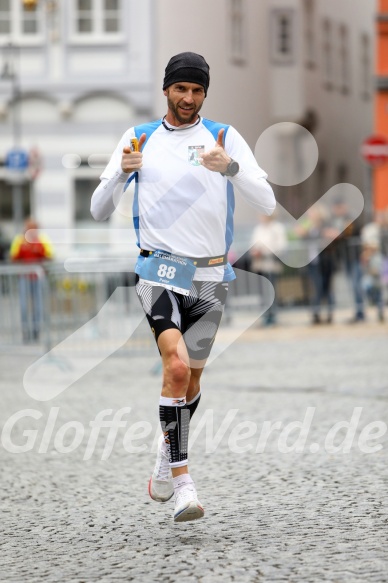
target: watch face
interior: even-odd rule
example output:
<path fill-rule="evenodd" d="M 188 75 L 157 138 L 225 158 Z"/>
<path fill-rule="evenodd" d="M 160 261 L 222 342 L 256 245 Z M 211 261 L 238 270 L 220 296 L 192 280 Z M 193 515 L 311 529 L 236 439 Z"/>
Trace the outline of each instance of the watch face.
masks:
<path fill-rule="evenodd" d="M 232 160 L 229 165 L 228 168 L 228 173 L 230 176 L 234 176 L 238 173 L 239 169 L 239 165 L 237 161 Z"/>

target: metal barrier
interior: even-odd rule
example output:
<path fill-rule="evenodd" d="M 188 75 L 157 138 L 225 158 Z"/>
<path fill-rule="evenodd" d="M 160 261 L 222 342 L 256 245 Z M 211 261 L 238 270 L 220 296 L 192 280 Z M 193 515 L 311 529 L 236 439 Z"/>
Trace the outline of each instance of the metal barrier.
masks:
<path fill-rule="evenodd" d="M 98 267 L 88 260 L 77 262 L 75 271 L 70 272 L 58 264 L 48 265 L 47 276 L 50 300 L 49 313 L 49 343 L 52 348 L 60 343 L 69 350 L 109 351 L 109 347 L 125 350 L 131 354 L 144 354 L 157 350 L 135 291 L 135 274 L 128 271 L 128 263 L 117 260 L 98 261 Z"/>
<path fill-rule="evenodd" d="M 65 351 L 85 352 L 102 350 L 106 352 L 122 350 L 127 354 L 157 354 L 157 350 L 134 289 L 135 277 L 127 261 L 117 259 L 95 260 L 88 258 L 71 265 L 72 272 L 57 262 L 38 265 L 0 264 L 0 345 L 7 346 L 35 345 L 47 352 L 60 344 Z M 236 311 L 247 310 L 259 310 L 263 293 L 259 279 L 250 272 L 249 256 L 247 252 L 237 262 L 238 278 L 230 287 L 225 325 L 230 321 Z M 312 291 L 308 268 L 292 268 L 284 264 L 278 278 L 276 298 L 279 306 L 285 308 L 309 305 Z M 348 271 L 349 264 L 356 258 L 359 239 L 353 238 L 346 246 L 339 247 L 336 259 L 337 268 L 334 278 L 336 307 L 347 307 L 354 306 L 353 290 Z M 307 253 L 306 243 L 300 241 L 289 243 L 288 254 Z"/>
<path fill-rule="evenodd" d="M 134 289 L 134 274 L 118 270 L 121 266 L 117 262 L 111 265 L 112 272 L 88 272 L 86 262 L 84 272 L 71 273 L 58 263 L 48 263 L 44 265 L 0 265 L 0 345 L 7 347 L 26 345 L 38 347 L 46 352 L 60 345 L 63 353 L 94 351 L 104 351 L 124 349 L 131 354 L 145 353 L 156 350 L 153 339 Z"/>
<path fill-rule="evenodd" d="M 282 262 L 279 261 L 279 271 L 276 288 L 276 298 L 278 306 L 286 308 L 309 306 L 313 292 L 311 279 L 308 266 L 309 260 L 309 245 L 307 241 L 301 240 L 288 241 L 287 249 L 282 254 Z M 351 266 L 359 263 L 358 250 L 361 242 L 358 236 L 346 239 L 346 245 L 336 245 L 332 253 L 335 266 L 334 283 L 336 303 L 336 307 L 350 307 L 353 303 L 353 293 L 351 278 Z M 248 250 L 233 264 L 240 270 L 238 279 L 231 288 L 228 300 L 230 307 L 236 310 L 244 310 L 251 307 L 256 306 L 260 303 L 260 282 L 249 276 L 249 272 L 252 271 L 250 254 Z M 306 263 L 305 267 L 289 267 L 293 265 Z M 313 241 L 314 246 L 319 246 L 320 241 Z"/>

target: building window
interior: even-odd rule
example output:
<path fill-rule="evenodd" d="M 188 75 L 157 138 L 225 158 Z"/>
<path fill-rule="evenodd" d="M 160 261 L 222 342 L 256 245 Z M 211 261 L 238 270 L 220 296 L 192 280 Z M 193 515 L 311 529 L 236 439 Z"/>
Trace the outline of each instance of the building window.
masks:
<path fill-rule="evenodd" d="M 230 46 L 230 55 L 231 61 L 235 64 L 243 64 L 246 60 L 246 36 L 244 4 L 246 0 L 230 0 L 230 24 L 229 28 Z"/>
<path fill-rule="evenodd" d="M 314 28 L 315 20 L 315 0 L 304 0 L 304 27 L 305 49 L 305 63 L 308 68 L 314 68 L 316 64 L 316 52 Z"/>
<path fill-rule="evenodd" d="M 22 33 L 26 35 L 35 35 L 40 32 L 39 27 L 38 12 L 37 8 L 32 9 L 28 9 L 27 7 L 23 5 L 21 16 L 21 23 Z"/>
<path fill-rule="evenodd" d="M 11 0 L 0 0 L 0 35 L 9 35 L 11 32 Z"/>
<path fill-rule="evenodd" d="M 121 0 L 74 0 L 75 4 L 74 9 L 74 32 L 77 36 L 90 37 L 116 35 L 121 33 L 121 22 L 120 18 Z"/>
<path fill-rule="evenodd" d="M 275 64 L 287 65 L 294 63 L 295 53 L 295 10 L 287 8 L 285 9 L 276 9 L 272 11 L 271 20 L 271 61 Z"/>
<path fill-rule="evenodd" d="M 77 178 L 74 183 L 75 195 L 75 222 L 90 222 L 93 220 L 90 212 L 90 202 L 92 194 L 99 184 L 100 182 L 99 178 L 86 177 L 84 178 Z"/>
<path fill-rule="evenodd" d="M 78 33 L 93 33 L 93 19 L 92 0 L 77 0 L 77 16 L 76 29 Z"/>
<path fill-rule="evenodd" d="M 37 3 L 33 8 L 27 8 L 21 1 L 0 0 L 0 42 L 21 42 L 35 39 L 42 38 L 42 21 L 43 19 L 41 3 Z"/>
<path fill-rule="evenodd" d="M 119 0 L 104 0 L 104 32 L 110 33 L 114 33 L 119 32 L 120 28 L 119 11 Z"/>
<path fill-rule="evenodd" d="M 372 78 L 373 72 L 372 67 L 371 50 L 371 46 L 370 37 L 366 34 L 362 34 L 361 39 L 361 96 L 364 100 L 368 100 L 371 98 Z"/>
<path fill-rule="evenodd" d="M 13 217 L 13 188 L 11 184 L 4 180 L 0 180 L 0 221 L 12 221 Z M 25 219 L 29 217 L 31 212 L 30 199 L 30 186 L 28 181 L 21 186 L 22 190 L 22 198 L 23 218 Z"/>
<path fill-rule="evenodd" d="M 334 70 L 333 63 L 333 49 L 332 28 L 332 24 L 330 20 L 326 19 L 323 22 L 323 67 L 324 85 L 326 89 L 331 90 L 333 87 Z"/>
<path fill-rule="evenodd" d="M 341 25 L 339 29 L 340 46 L 339 63 L 340 70 L 339 73 L 340 77 L 339 81 L 339 85 L 341 93 L 345 95 L 349 93 L 350 89 L 350 66 L 349 43 L 349 33 L 347 28 L 345 25 Z"/>

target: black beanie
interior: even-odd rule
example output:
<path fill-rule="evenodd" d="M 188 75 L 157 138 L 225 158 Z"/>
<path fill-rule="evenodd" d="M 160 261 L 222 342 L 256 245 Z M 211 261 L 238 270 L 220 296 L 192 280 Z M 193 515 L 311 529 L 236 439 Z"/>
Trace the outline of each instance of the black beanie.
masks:
<path fill-rule="evenodd" d="M 190 52 L 184 52 L 172 57 L 169 61 L 165 70 L 165 75 L 163 83 L 163 90 L 175 83 L 182 82 L 186 82 L 195 83 L 203 86 L 205 91 L 205 97 L 210 83 L 209 66 L 201 55 Z"/>

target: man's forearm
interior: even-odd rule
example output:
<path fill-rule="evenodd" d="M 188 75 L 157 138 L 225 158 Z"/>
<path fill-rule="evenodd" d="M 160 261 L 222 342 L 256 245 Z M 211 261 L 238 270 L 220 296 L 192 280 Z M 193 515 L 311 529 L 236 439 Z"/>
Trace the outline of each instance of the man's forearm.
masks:
<path fill-rule="evenodd" d="M 276 205 L 275 197 L 272 188 L 265 178 L 246 172 L 241 168 L 237 175 L 229 178 L 233 185 L 249 203 L 257 207 L 264 214 L 271 215 L 275 209 Z"/>
<path fill-rule="evenodd" d="M 98 221 L 106 220 L 114 211 L 124 191 L 124 187 L 129 175 L 126 173 L 118 171 L 112 179 L 102 179 L 99 185 L 93 193 L 91 201 L 91 213 L 94 219 Z"/>

